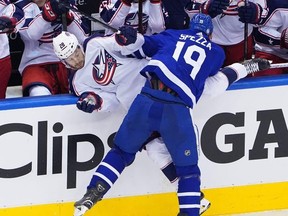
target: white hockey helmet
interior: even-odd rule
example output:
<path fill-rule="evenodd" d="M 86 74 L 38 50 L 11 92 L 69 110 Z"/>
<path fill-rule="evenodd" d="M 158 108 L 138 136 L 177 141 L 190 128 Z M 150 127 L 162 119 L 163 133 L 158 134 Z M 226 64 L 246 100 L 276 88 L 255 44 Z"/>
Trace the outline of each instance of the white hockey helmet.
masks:
<path fill-rule="evenodd" d="M 53 46 L 55 54 L 62 60 L 64 60 L 73 54 L 77 48 L 77 47 L 79 44 L 79 43 L 75 35 L 71 33 L 64 31 L 62 31 L 59 35 L 54 38 L 53 39 Z"/>

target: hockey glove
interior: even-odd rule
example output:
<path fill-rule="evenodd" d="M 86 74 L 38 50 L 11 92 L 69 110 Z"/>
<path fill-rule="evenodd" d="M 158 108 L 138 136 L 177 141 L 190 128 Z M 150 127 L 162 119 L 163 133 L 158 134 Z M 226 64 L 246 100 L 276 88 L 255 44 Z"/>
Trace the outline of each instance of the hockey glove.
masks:
<path fill-rule="evenodd" d="M 52 22 L 56 21 L 57 18 L 61 16 L 61 14 L 66 13 L 69 11 L 69 10 L 62 6 L 59 6 L 58 2 L 55 0 L 50 0 L 45 3 L 42 9 L 42 15 L 43 19 L 47 21 L 48 22 Z"/>
<path fill-rule="evenodd" d="M 103 101 L 101 97 L 93 92 L 85 92 L 81 94 L 77 102 L 77 107 L 78 109 L 88 113 L 92 113 L 94 110 L 98 110 L 101 108 Z"/>
<path fill-rule="evenodd" d="M 283 30 L 281 34 L 280 41 L 280 48 L 283 48 L 288 49 L 288 28 L 287 28 Z"/>
<path fill-rule="evenodd" d="M 268 69 L 270 68 L 270 62 L 268 60 L 260 58 L 257 58 L 253 59 L 246 60 L 240 64 L 243 64 L 245 66 L 247 73 L 247 75 L 253 73 Z"/>
<path fill-rule="evenodd" d="M 238 11 L 239 21 L 246 23 L 256 24 L 260 23 L 263 9 L 262 8 L 259 4 L 251 2 L 248 2 L 246 6 L 244 1 L 240 1 L 238 4 Z"/>
<path fill-rule="evenodd" d="M 0 30 L 2 30 L 2 32 L 9 33 L 13 32 L 16 26 L 17 20 L 17 19 L 13 17 L 11 18 L 5 16 L 1 16 L 0 19 Z"/>
<path fill-rule="evenodd" d="M 74 16 L 72 12 L 68 11 L 66 14 L 67 26 L 69 26 L 74 20 Z M 52 22 L 55 23 L 62 24 L 62 18 L 61 20 L 59 15 L 58 18 L 54 21 Z"/>
<path fill-rule="evenodd" d="M 74 20 L 74 16 L 72 12 L 68 11 L 66 14 L 67 26 L 69 26 Z"/>
<path fill-rule="evenodd" d="M 206 2 L 202 4 L 200 8 L 200 12 L 210 15 L 212 19 L 218 15 L 223 13 L 223 10 L 226 10 L 230 3 L 230 1 L 228 0 L 207 0 Z"/>
<path fill-rule="evenodd" d="M 137 38 L 137 30 L 132 27 L 128 26 L 123 26 L 119 28 L 120 33 L 119 34 L 115 34 L 115 39 L 118 44 L 122 46 L 125 45 L 127 45 L 135 43 Z"/>

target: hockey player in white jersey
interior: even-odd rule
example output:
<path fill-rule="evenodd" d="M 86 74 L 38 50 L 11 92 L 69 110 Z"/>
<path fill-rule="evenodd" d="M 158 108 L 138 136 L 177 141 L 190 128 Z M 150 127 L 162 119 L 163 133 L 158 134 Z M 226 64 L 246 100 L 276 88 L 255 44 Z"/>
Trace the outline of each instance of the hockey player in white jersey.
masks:
<path fill-rule="evenodd" d="M 6 96 L 6 91 L 10 77 L 12 69 L 10 54 L 10 52 L 9 43 L 7 34 L 13 32 L 17 32 L 20 27 L 24 24 L 24 13 L 21 8 L 17 7 L 9 2 L 8 0 L 0 0 L 0 66 L 1 64 L 0 71 L 0 99 L 4 99 Z"/>
<path fill-rule="evenodd" d="M 58 57 L 69 67 L 76 71 L 72 81 L 73 92 L 79 97 L 77 104 L 78 109 L 88 113 L 96 112 L 112 112 L 121 106 L 128 110 L 133 100 L 140 91 L 144 84 L 145 80 L 138 72 L 149 62 L 145 59 L 138 59 L 125 56 L 129 50 L 122 46 L 115 44 L 114 36 L 101 37 L 93 36 L 84 41 L 83 47 L 78 43 L 77 39 L 74 35 L 67 32 L 63 32 L 53 40 L 54 50 Z M 176 185 L 177 179 L 174 166 L 171 157 L 166 148 L 161 138 L 151 140 L 155 134 L 153 134 L 146 145 L 146 149 L 149 156 L 161 169 L 170 182 Z M 201 213 L 205 212 L 210 207 L 210 203 L 202 193 L 201 208 Z"/>
<path fill-rule="evenodd" d="M 64 8 L 59 8 L 57 0 L 44 1 L 46 0 L 36 0 L 32 1 L 28 0 L 25 0 L 14 3 L 24 9 L 26 21 L 24 26 L 19 31 L 25 46 L 19 68 L 19 70 L 22 76 L 22 84 L 23 96 L 32 96 L 58 94 L 69 92 L 68 81 L 68 73 L 66 68 L 55 54 L 53 50 L 52 39 L 56 36 L 61 33 L 63 27 L 61 21 L 61 15 L 66 12 L 67 24 L 67 29 L 75 34 L 80 41 L 83 41 L 88 35 L 85 33 L 84 28 L 81 24 L 80 16 Z"/>
<path fill-rule="evenodd" d="M 287 14 L 288 6 L 288 1 L 278 0 L 267 0 L 267 6 L 269 10 L 268 16 L 263 20 L 263 24 L 254 30 L 255 46 L 255 57 L 259 57 L 268 59 L 275 63 L 286 63 L 288 60 L 288 54 L 287 56 L 288 48 L 288 12 Z M 288 68 L 273 68 L 257 73 L 253 74 L 253 76 L 261 76 L 283 74 L 288 74 Z"/>
<path fill-rule="evenodd" d="M 186 10 L 190 17 L 196 13 L 200 12 L 208 14 L 212 17 L 214 28 L 212 41 L 219 45 L 225 50 L 226 58 L 224 62 L 224 66 L 229 65 L 233 63 L 243 61 L 244 57 L 249 60 L 252 56 L 254 48 L 252 32 L 255 25 L 260 24 L 267 15 L 267 5 L 266 0 L 249 0 L 246 6 L 243 0 L 194 0 L 192 1 L 188 0 L 186 7 Z M 247 42 L 247 56 L 244 56 L 244 23 L 248 23 Z"/>
<path fill-rule="evenodd" d="M 139 27 L 139 14 L 138 10 L 139 8 L 137 0 L 104 0 L 100 5 L 100 15 L 103 20 L 110 25 L 115 28 L 119 28 L 120 26 L 127 25 L 137 28 Z M 155 33 L 158 33 L 165 30 L 165 18 L 163 13 L 163 9 L 161 4 L 161 0 L 144 0 L 142 6 L 143 4 L 142 23 L 142 29 L 137 29 L 142 33 L 147 35 L 151 35 Z M 105 31 L 105 36 L 113 33 L 111 30 L 107 29 Z"/>

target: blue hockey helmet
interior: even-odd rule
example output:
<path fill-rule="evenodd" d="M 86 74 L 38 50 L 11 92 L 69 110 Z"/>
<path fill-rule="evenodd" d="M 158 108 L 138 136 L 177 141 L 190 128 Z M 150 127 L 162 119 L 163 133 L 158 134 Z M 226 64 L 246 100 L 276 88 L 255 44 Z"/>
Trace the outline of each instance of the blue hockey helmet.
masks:
<path fill-rule="evenodd" d="M 210 16 L 202 13 L 197 13 L 199 14 L 194 15 L 191 20 L 190 23 L 190 28 L 196 30 L 206 33 L 208 35 L 210 35 L 213 31 L 213 25 L 212 20 Z"/>

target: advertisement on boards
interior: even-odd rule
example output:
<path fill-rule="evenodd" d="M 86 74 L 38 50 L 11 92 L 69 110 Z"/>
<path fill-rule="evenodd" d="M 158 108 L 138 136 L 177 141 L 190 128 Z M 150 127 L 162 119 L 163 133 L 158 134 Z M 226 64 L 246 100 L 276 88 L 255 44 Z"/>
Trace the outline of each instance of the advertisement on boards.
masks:
<path fill-rule="evenodd" d="M 7 207 L 55 203 L 60 202 L 71 202 L 77 200 L 86 191 L 86 187 L 97 166 L 113 144 L 113 138 L 125 115 L 125 111 L 120 108 L 116 113 L 97 113 L 89 114 L 78 110 L 74 104 L 0 110 L 0 144 L 1 148 L 0 155 L 0 207 Z M 233 90 L 215 98 L 201 100 L 195 108 L 194 116 L 199 132 L 200 143 L 199 150 L 199 163 L 202 173 L 202 188 L 207 189 L 288 181 L 286 166 L 288 162 L 288 132 L 287 128 L 288 106 L 287 94 L 288 86 Z M 147 156 L 145 149 L 137 154 L 135 162 L 125 170 L 119 179 L 105 197 L 115 197 L 172 192 L 176 190 L 164 176 L 159 169 Z M 19 194 L 27 194 L 27 196 L 19 196 Z"/>

